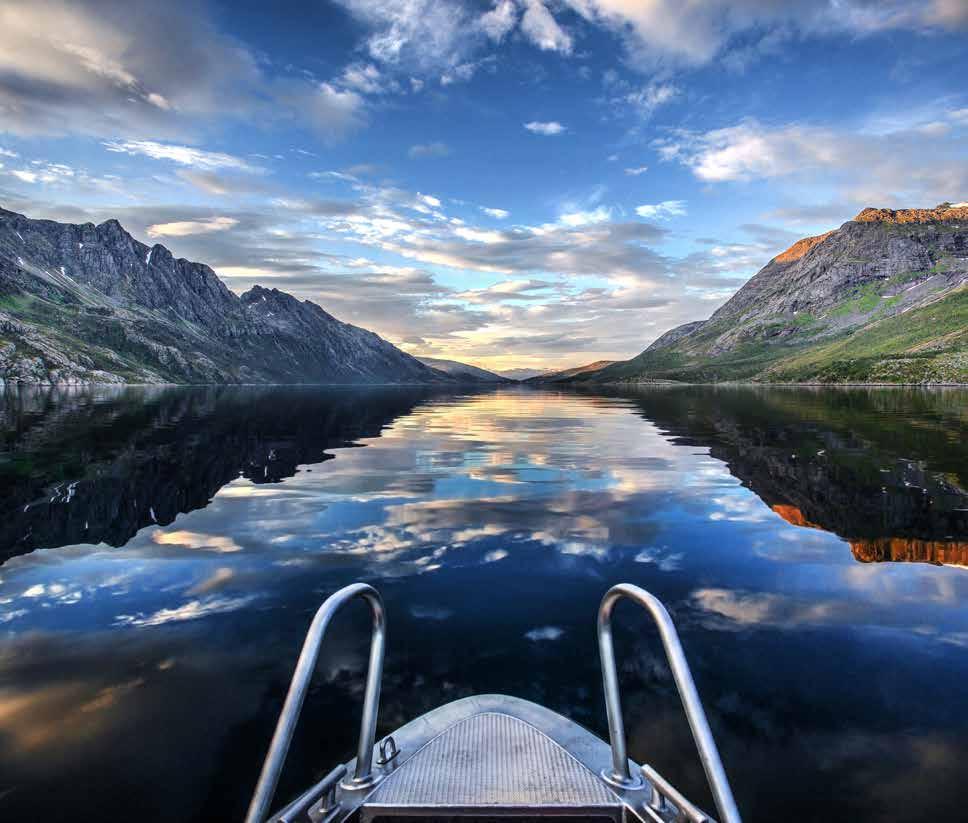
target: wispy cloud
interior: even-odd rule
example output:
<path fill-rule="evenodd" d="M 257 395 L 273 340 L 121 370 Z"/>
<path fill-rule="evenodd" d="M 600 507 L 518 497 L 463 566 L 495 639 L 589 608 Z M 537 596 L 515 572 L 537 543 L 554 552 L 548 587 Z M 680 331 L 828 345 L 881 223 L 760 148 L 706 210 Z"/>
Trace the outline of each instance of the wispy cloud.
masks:
<path fill-rule="evenodd" d="M 426 158 L 445 157 L 451 155 L 451 148 L 444 142 L 437 141 L 432 143 L 418 144 L 411 146 L 408 153 L 411 158 Z"/>
<path fill-rule="evenodd" d="M 521 31 L 533 44 L 543 51 L 560 52 L 564 54 L 572 53 L 573 39 L 557 22 L 542 0 L 523 0 L 524 12 L 520 25 Z"/>
<path fill-rule="evenodd" d="M 239 221 L 234 218 L 223 216 L 216 216 L 206 219 L 190 221 L 181 221 L 150 225 L 147 230 L 148 235 L 152 237 L 181 237 L 196 234 L 201 234 L 220 231 L 225 231 L 237 225 Z"/>
<path fill-rule="evenodd" d="M 132 140 L 130 141 L 107 141 L 102 144 L 108 151 L 131 155 L 139 155 L 158 160 L 167 160 L 180 165 L 208 171 L 223 169 L 230 169 L 239 171 L 254 172 L 259 171 L 243 159 L 226 153 L 209 151 L 182 145 L 166 144 L 148 140 Z"/>
<path fill-rule="evenodd" d="M 525 638 L 533 642 L 550 641 L 558 640 L 565 634 L 562 628 L 554 626 L 546 626 L 533 629 L 525 633 Z"/>
<path fill-rule="evenodd" d="M 639 216 L 650 219 L 667 219 L 671 217 L 684 216 L 687 214 L 687 205 L 685 201 L 677 200 L 669 200 L 654 204 L 645 204 L 636 207 L 635 211 Z"/>
<path fill-rule="evenodd" d="M 215 598 L 204 600 L 193 600 L 173 608 L 164 608 L 149 614 L 140 613 L 133 615 L 119 615 L 115 620 L 115 625 L 120 626 L 143 627 L 155 627 L 167 624 L 190 621 L 239 610 L 247 606 L 253 601 L 254 597 L 238 597 L 236 598 Z"/>
<path fill-rule="evenodd" d="M 563 133 L 567 128 L 557 121 L 531 121 L 524 124 L 525 129 L 533 133 L 548 136 L 554 136 Z"/>

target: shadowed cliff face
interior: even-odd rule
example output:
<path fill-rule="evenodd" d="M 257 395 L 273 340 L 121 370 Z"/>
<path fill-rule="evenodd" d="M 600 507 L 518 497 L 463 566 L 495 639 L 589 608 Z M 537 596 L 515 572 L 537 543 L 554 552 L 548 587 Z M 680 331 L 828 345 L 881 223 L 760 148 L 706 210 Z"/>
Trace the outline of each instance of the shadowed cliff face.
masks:
<path fill-rule="evenodd" d="M 378 437 L 383 428 L 433 394 L 430 390 L 384 389 L 350 391 L 223 389 L 10 389 L 0 394 L 0 431 L 5 441 L 0 456 L 0 560 L 32 550 L 81 543 L 102 543 L 121 547 L 144 526 L 170 524 L 178 514 L 205 507 L 220 488 L 241 475 L 256 483 L 273 483 L 294 475 L 300 465 L 329 460 L 327 449 L 348 446 L 362 438 Z"/>
<path fill-rule="evenodd" d="M 968 391 L 904 392 L 872 389 L 771 391 L 767 390 L 663 388 L 636 392 L 634 396 L 643 416 L 663 428 L 677 442 L 703 446 L 789 524 L 833 532 L 849 543 L 856 559 L 862 562 L 909 561 L 962 565 L 968 561 Z M 919 409 L 916 426 L 899 413 L 903 405 Z"/>

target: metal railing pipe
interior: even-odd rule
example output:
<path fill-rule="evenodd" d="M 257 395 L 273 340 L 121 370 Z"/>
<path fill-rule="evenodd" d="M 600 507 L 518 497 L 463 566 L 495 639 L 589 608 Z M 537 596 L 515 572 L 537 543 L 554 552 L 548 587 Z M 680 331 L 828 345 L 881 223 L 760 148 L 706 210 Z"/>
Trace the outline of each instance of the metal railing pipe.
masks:
<path fill-rule="evenodd" d="M 320 645 L 333 615 L 350 600 L 360 597 L 370 606 L 373 618 L 373 626 L 356 764 L 353 783 L 361 787 L 366 786 L 371 780 L 372 760 L 384 656 L 386 624 L 383 602 L 378 592 L 371 585 L 356 583 L 345 587 L 332 595 L 320 606 L 313 619 L 302 647 L 284 704 L 245 819 L 246 823 L 262 823 L 266 818 L 291 742 L 309 684 L 317 661 Z"/>
<path fill-rule="evenodd" d="M 306 815 L 314 804 L 328 795 L 332 796 L 339 782 L 344 776 L 346 772 L 346 765 L 340 765 L 333 769 L 320 781 L 305 792 L 272 819 L 272 823 L 294 823 Z"/>
<path fill-rule="evenodd" d="M 630 774 L 611 628 L 611 614 L 618 601 L 623 598 L 631 599 L 649 612 L 658 627 L 663 646 L 680 696 L 699 755 L 723 823 L 741 823 L 741 819 L 713 737 L 676 630 L 671 618 L 662 603 L 653 595 L 639 587 L 629 584 L 620 584 L 611 588 L 602 599 L 598 615 L 598 635 L 613 764 L 610 779 L 621 786 L 631 786 L 636 782 Z"/>

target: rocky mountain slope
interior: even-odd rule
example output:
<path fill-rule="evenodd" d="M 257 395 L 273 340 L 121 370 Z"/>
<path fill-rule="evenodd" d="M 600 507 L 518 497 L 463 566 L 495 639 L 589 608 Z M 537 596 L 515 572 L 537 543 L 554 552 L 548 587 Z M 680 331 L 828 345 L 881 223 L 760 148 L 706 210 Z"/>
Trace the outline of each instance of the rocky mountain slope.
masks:
<path fill-rule="evenodd" d="M 513 381 L 496 373 L 471 365 L 451 360 L 426 357 L 417 357 L 419 361 L 432 368 L 444 372 L 460 382 L 509 383 Z"/>
<path fill-rule="evenodd" d="M 302 383 L 436 383 L 450 380 L 371 332 L 339 321 L 311 302 L 257 286 L 240 297 L 231 292 L 208 266 L 176 258 L 163 245 L 148 246 L 134 239 L 116 220 L 76 225 L 33 219 L 0 208 L 0 381 L 34 383 L 216 383 L 271 382 Z"/>
<path fill-rule="evenodd" d="M 776 382 L 883 382 L 887 383 L 968 382 L 968 204 L 943 205 L 933 209 L 867 209 L 835 231 L 800 241 L 772 260 L 706 321 L 690 323 L 667 332 L 636 358 L 571 380 L 602 382 L 680 381 L 685 382 L 757 381 Z"/>
<path fill-rule="evenodd" d="M 528 378 L 525 382 L 535 384 L 549 382 L 556 382 L 581 375 L 591 373 L 595 373 L 613 364 L 618 361 L 600 360 L 580 366 L 561 370 L 544 372 L 538 375 Z"/>

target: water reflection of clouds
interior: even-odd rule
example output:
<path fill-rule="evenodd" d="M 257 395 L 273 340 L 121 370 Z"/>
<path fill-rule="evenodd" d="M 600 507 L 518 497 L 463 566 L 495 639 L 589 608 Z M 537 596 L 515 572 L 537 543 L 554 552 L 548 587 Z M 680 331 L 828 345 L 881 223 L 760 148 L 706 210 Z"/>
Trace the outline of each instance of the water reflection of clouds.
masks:
<path fill-rule="evenodd" d="M 153 561 L 141 570 L 140 592 L 157 580 L 159 549 L 171 553 L 172 576 L 187 581 L 167 590 L 184 592 L 189 600 L 115 614 L 115 625 L 155 626 L 232 611 L 250 589 L 274 588 L 270 567 L 297 573 L 318 558 L 353 562 L 363 575 L 394 578 L 437 570 L 443 564 L 481 564 L 503 559 L 526 545 L 546 548 L 563 557 L 587 558 L 599 564 L 631 561 L 673 574 L 700 563 L 713 563 L 729 582 L 723 559 L 711 549 L 717 529 L 747 547 L 742 575 L 748 587 L 755 557 L 765 562 L 811 562 L 823 571 L 826 586 L 837 577 L 826 567 L 839 565 L 831 553 L 841 544 L 828 535 L 786 526 L 704 449 L 682 448 L 655 426 L 630 413 L 627 402 L 530 393 L 495 393 L 421 406 L 385 427 L 380 436 L 362 439 L 360 448 L 331 449 L 338 459 L 304 467 L 285 482 L 259 485 L 240 477 L 224 487 L 207 508 L 179 517 L 172 526 L 141 531 L 122 552 Z M 732 615 L 745 603 L 748 615 L 769 617 L 777 608 L 754 607 L 747 600 L 709 602 Z M 201 555 L 220 556 L 217 567 L 203 562 Z M 711 525 L 697 526 L 697 514 Z"/>
<path fill-rule="evenodd" d="M 737 728 L 757 730 L 756 752 L 775 746 L 756 766 L 768 772 L 780 758 L 813 768 L 815 757 L 797 761 L 785 740 L 804 738 L 784 701 L 840 701 L 847 686 L 816 662 L 829 653 L 842 661 L 858 656 L 894 685 L 902 672 L 905 693 L 933 688 L 917 673 L 955 670 L 968 645 L 963 603 L 968 602 L 968 574 L 924 564 L 858 564 L 845 543 L 830 533 L 784 521 L 703 445 L 680 442 L 640 416 L 641 409 L 625 400 L 500 392 L 412 406 L 354 449 L 328 445 L 329 460 L 303 463 L 279 483 L 253 468 L 253 479 L 233 475 L 207 506 L 139 531 L 124 547 L 74 546 L 17 557 L 4 565 L 0 585 L 0 622 L 8 640 L 0 650 L 7 686 L 0 689 L 0 731 L 18 741 L 34 740 L 37 769 L 100 744 L 135 759 L 124 735 L 162 705 L 186 718 L 179 733 L 205 774 L 218 768 L 226 750 L 192 742 L 199 722 L 232 734 L 280 695 L 311 613 L 325 595 L 354 578 L 378 582 L 387 599 L 391 634 L 383 718 L 403 722 L 434 703 L 486 688 L 519 691 L 598 724 L 593 609 L 605 586 L 623 578 L 657 591 L 680 620 L 692 664 L 714 696 L 720 685 L 713 672 L 727 671 L 746 703 L 713 702 L 728 745 Z M 661 763 L 663 741 L 682 738 L 671 725 L 654 733 L 655 695 L 676 697 L 652 638 L 623 653 L 623 677 L 634 677 L 643 699 L 629 693 L 630 742 L 647 740 Z M 366 622 L 350 614 L 349 631 L 340 626 L 321 662 L 321 681 L 342 697 L 359 694 L 365 659 Z M 963 750 L 925 737 L 897 756 L 897 763 L 922 763 Z M 852 763 L 840 735 L 817 743 L 837 763 Z M 69 710 L 82 717 L 61 726 L 62 752 L 55 751 L 56 717 Z M 894 710 L 866 694 L 858 705 L 876 715 Z M 887 736 L 859 746 L 863 752 L 884 753 Z M 792 699 L 784 670 L 804 686 Z M 900 670 L 892 663 L 900 648 L 910 664 Z M 272 723 L 254 735 L 260 753 Z M 483 662 L 470 664 L 465 650 L 472 645 Z M 157 775 L 146 766 L 143 781 L 154 786 Z M 337 747 L 351 749 L 353 729 Z M 524 664 L 542 658 L 540 674 Z M 311 704 L 331 706 L 316 692 Z"/>

